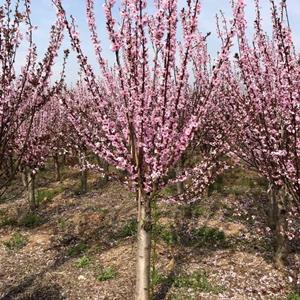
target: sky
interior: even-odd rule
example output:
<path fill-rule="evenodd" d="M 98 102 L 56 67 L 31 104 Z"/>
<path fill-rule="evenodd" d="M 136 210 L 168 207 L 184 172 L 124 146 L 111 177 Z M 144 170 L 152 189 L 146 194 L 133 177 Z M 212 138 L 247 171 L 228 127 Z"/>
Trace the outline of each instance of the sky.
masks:
<path fill-rule="evenodd" d="M 55 10 L 50 0 L 32 0 L 32 23 L 38 27 L 34 34 L 34 40 L 37 45 L 39 55 L 41 58 L 47 49 L 50 26 L 55 23 Z M 200 31 L 204 33 L 211 32 L 208 43 L 209 50 L 214 58 L 220 46 L 216 33 L 216 14 L 222 10 L 226 18 L 231 18 L 231 8 L 229 4 L 229 0 L 202 0 L 202 8 L 199 24 Z M 84 52 L 88 57 L 91 64 L 96 68 L 96 61 L 90 39 L 85 14 L 85 0 L 62 0 L 65 9 L 68 15 L 72 14 L 75 17 L 81 39 Z M 113 55 L 109 48 L 110 44 L 107 38 L 103 10 L 103 6 L 104 0 L 95 0 L 98 32 L 102 42 L 102 46 L 105 57 L 112 61 Z M 298 51 L 300 50 L 300 0 L 287 0 L 290 22 L 293 33 L 294 42 Z M 76 55 L 71 52 L 66 71 L 67 75 L 67 81 L 71 84 L 76 82 L 79 69 L 76 60 Z M 271 30 L 269 0 L 261 0 L 261 4 L 264 28 L 268 33 Z M 62 51 L 67 48 L 70 48 L 69 38 L 66 34 L 65 40 L 62 46 L 61 53 L 54 68 L 54 77 L 57 78 L 61 69 L 62 55 Z M 246 0 L 246 15 L 252 27 L 254 16 L 254 0 Z M 25 53 L 25 49 L 20 49 L 19 57 L 17 59 L 17 64 L 22 65 Z M 184 0 L 178 0 L 179 4 L 184 2 Z M 249 37 L 253 33 L 250 28 Z M 116 8 L 116 15 L 119 13 Z M 147 0 L 150 4 L 152 0 Z M 0 3 L 4 1 L 0 0 Z"/>

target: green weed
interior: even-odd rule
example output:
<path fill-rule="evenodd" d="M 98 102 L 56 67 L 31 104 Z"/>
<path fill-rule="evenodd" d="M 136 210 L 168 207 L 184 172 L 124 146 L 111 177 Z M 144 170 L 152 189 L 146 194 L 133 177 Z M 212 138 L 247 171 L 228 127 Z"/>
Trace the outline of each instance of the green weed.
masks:
<path fill-rule="evenodd" d="M 87 245 L 81 242 L 76 245 L 71 247 L 68 252 L 68 255 L 72 257 L 75 257 L 86 252 L 86 251 L 88 247 Z"/>
<path fill-rule="evenodd" d="M 101 274 L 98 274 L 96 278 L 97 278 L 98 281 L 105 281 L 113 279 L 117 276 L 117 272 L 114 267 L 106 267 L 108 268 L 104 268 L 100 273 Z"/>
<path fill-rule="evenodd" d="M 88 267 L 91 263 L 91 259 L 88 256 L 84 255 L 84 256 L 80 258 L 75 262 L 75 266 L 78 268 L 84 268 Z"/>
<path fill-rule="evenodd" d="M 201 227 L 193 230 L 191 234 L 191 239 L 193 244 L 198 244 L 201 246 L 210 246 L 219 245 L 224 243 L 226 239 L 225 234 L 224 232 L 216 228 L 212 228 L 205 226 Z"/>
<path fill-rule="evenodd" d="M 16 250 L 21 248 L 27 244 L 27 242 L 26 238 L 19 233 L 14 233 L 10 239 L 8 241 L 4 242 L 4 245 L 10 250 Z"/>
<path fill-rule="evenodd" d="M 0 224 L 1 228 L 3 226 L 12 226 L 17 225 L 17 220 L 13 218 L 5 216 L 1 219 Z"/>
<path fill-rule="evenodd" d="M 128 237 L 131 236 L 135 236 L 137 232 L 137 220 L 135 219 L 130 219 L 124 226 L 117 235 L 117 237 L 122 238 Z"/>
<path fill-rule="evenodd" d="M 286 299 L 287 300 L 300 300 L 300 294 L 298 293 L 292 293 L 288 295 Z"/>
<path fill-rule="evenodd" d="M 190 288 L 198 291 L 210 293 L 214 294 L 218 294 L 224 291 L 224 287 L 215 285 L 210 282 L 206 273 L 200 270 L 198 270 L 189 275 L 182 275 L 175 278 L 174 282 L 174 286 L 178 288 Z"/>
<path fill-rule="evenodd" d="M 20 221 L 20 225 L 29 228 L 34 228 L 42 224 L 43 223 L 43 219 L 39 215 L 32 213 L 27 213 Z"/>
<path fill-rule="evenodd" d="M 157 237 L 161 239 L 169 245 L 174 245 L 178 243 L 179 241 L 179 237 L 176 232 L 173 228 L 169 228 L 160 224 L 154 224 L 152 228 L 152 233 L 154 237 Z"/>
<path fill-rule="evenodd" d="M 64 231 L 69 224 L 69 222 L 65 219 L 61 218 L 63 219 L 59 219 L 57 222 L 57 226 L 60 227 L 58 228 Z"/>
<path fill-rule="evenodd" d="M 151 282 L 152 286 L 156 286 L 161 284 L 165 284 L 173 282 L 173 278 L 169 278 L 161 273 L 156 269 L 151 271 Z"/>
<path fill-rule="evenodd" d="M 38 204 L 44 203 L 46 202 L 50 202 L 52 199 L 63 191 L 63 188 L 61 187 L 57 187 L 59 188 L 44 189 L 40 189 L 37 191 L 36 200 Z"/>

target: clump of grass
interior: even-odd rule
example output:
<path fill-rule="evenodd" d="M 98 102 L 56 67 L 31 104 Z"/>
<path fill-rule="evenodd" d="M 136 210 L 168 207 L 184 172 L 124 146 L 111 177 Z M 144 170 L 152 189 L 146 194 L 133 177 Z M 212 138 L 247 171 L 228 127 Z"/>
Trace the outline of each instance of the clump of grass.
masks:
<path fill-rule="evenodd" d="M 57 221 L 57 225 L 59 228 L 59 229 L 63 230 L 67 229 L 66 228 L 69 224 L 69 222 L 65 219 L 62 218 Z"/>
<path fill-rule="evenodd" d="M 173 279 L 171 278 L 169 278 L 161 273 L 156 269 L 155 269 L 151 271 L 151 284 L 152 286 L 156 286 L 162 284 L 167 284 L 168 282 L 172 282 Z"/>
<path fill-rule="evenodd" d="M 194 300 L 192 297 L 184 294 L 175 294 L 177 295 L 172 295 L 172 300 Z"/>
<path fill-rule="evenodd" d="M 90 257 L 89 257 L 85 255 L 84 255 L 75 262 L 75 266 L 78 268 L 84 268 L 88 267 L 91 263 L 91 261 Z"/>
<path fill-rule="evenodd" d="M 190 204 L 183 207 L 183 211 L 185 219 L 186 218 L 191 218 L 193 217 L 198 218 L 204 215 L 205 215 L 206 212 L 204 208 L 195 203 L 196 204 Z"/>
<path fill-rule="evenodd" d="M 19 233 L 14 233 L 11 238 L 7 241 L 4 242 L 4 245 L 10 250 L 15 250 L 19 249 L 23 247 L 27 244 L 27 242 L 26 238 Z"/>
<path fill-rule="evenodd" d="M 9 217 L 5 216 L 4 216 L 0 222 L 0 226 L 2 227 L 3 226 L 12 226 L 17 225 L 17 220 L 14 218 Z"/>
<path fill-rule="evenodd" d="M 136 219 L 130 219 L 124 226 L 117 235 L 117 237 L 122 238 L 128 237 L 131 236 L 135 236 L 137 232 L 137 223 Z"/>
<path fill-rule="evenodd" d="M 63 191 L 63 188 L 61 187 L 57 187 L 59 188 L 44 189 L 40 189 L 37 191 L 36 200 L 38 204 L 39 204 L 51 201 L 52 199 Z"/>
<path fill-rule="evenodd" d="M 224 187 L 222 194 L 231 194 L 237 196 L 239 196 L 245 193 L 250 193 L 255 195 L 259 195 L 267 190 L 268 183 L 264 178 L 260 177 L 256 173 L 252 171 L 246 170 L 240 167 L 236 167 L 228 170 L 223 174 L 224 182 L 225 182 Z"/>
<path fill-rule="evenodd" d="M 1 195 L 0 198 L 0 204 L 6 203 L 9 199 L 9 196 L 5 194 L 3 195 Z"/>
<path fill-rule="evenodd" d="M 220 245 L 224 243 L 226 239 L 225 234 L 224 232 L 216 228 L 212 228 L 205 226 L 199 228 L 192 231 L 191 235 L 191 239 L 192 243 L 201 245 L 202 246 L 211 246 Z"/>
<path fill-rule="evenodd" d="M 160 191 L 160 195 L 163 197 L 169 197 L 173 196 L 177 194 L 177 188 L 175 184 L 170 184 L 165 187 Z"/>
<path fill-rule="evenodd" d="M 95 210 L 97 211 L 97 212 L 101 214 L 105 214 L 104 215 L 108 213 L 109 212 L 108 208 L 99 208 Z"/>
<path fill-rule="evenodd" d="M 81 243 L 76 244 L 76 245 L 71 247 L 68 252 L 68 255 L 71 257 L 75 257 L 81 254 L 85 253 L 88 247 L 85 243 L 79 242 Z"/>
<path fill-rule="evenodd" d="M 39 215 L 32 213 L 27 213 L 20 221 L 20 225 L 29 228 L 34 228 L 42 224 L 43 223 L 43 219 Z"/>
<path fill-rule="evenodd" d="M 101 274 L 98 274 L 96 278 L 97 278 L 98 281 L 105 281 L 113 279 L 117 276 L 117 272 L 115 268 L 110 266 L 111 267 L 107 267 L 103 269 L 100 273 Z"/>
<path fill-rule="evenodd" d="M 224 287 L 215 285 L 209 281 L 208 277 L 205 271 L 198 270 L 189 275 L 183 275 L 179 276 L 174 279 L 174 283 L 173 285 L 178 288 L 188 288 L 203 292 L 215 294 L 218 294 L 224 291 Z"/>
<path fill-rule="evenodd" d="M 298 293 L 292 293 L 288 295 L 286 299 L 287 300 L 300 300 L 300 294 Z"/>
<path fill-rule="evenodd" d="M 176 232 L 173 228 L 169 228 L 160 224 L 154 224 L 152 228 L 152 233 L 154 237 L 157 237 L 161 239 L 169 245 L 174 245 L 178 243 L 179 241 L 179 237 Z"/>
<path fill-rule="evenodd" d="M 215 192 L 222 193 L 224 192 L 224 177 L 221 175 L 220 174 L 210 186 L 209 184 L 208 191 L 208 196 L 212 195 L 214 191 Z"/>
<path fill-rule="evenodd" d="M 155 286 L 162 283 L 164 278 L 164 276 L 155 269 L 156 270 L 152 270 L 151 275 L 151 283 L 154 287 Z"/>

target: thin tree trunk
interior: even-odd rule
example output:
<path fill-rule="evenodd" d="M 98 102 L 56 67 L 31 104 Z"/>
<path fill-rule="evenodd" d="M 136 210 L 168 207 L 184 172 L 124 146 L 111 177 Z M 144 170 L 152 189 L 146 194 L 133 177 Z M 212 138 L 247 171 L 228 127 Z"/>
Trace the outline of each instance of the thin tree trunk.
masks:
<path fill-rule="evenodd" d="M 286 218 L 285 199 L 286 195 L 285 193 L 285 189 L 278 190 L 276 187 L 271 187 L 271 197 L 270 220 L 270 224 L 272 229 L 274 233 L 274 263 L 277 268 L 281 268 L 285 265 L 283 261 L 286 253 L 286 239 L 285 235 L 286 225 Z"/>
<path fill-rule="evenodd" d="M 15 168 L 13 157 L 14 156 L 10 156 L 10 175 L 11 177 L 14 176 Z"/>
<path fill-rule="evenodd" d="M 22 173 L 22 181 L 24 188 L 25 186 L 27 190 L 28 188 L 28 173 L 26 167 L 25 169 Z"/>
<path fill-rule="evenodd" d="M 81 179 L 81 193 L 83 194 L 87 192 L 87 179 L 88 171 L 86 169 L 82 169 L 84 170 L 81 170 L 80 181 Z"/>
<path fill-rule="evenodd" d="M 53 158 L 54 158 L 54 162 L 56 177 L 56 181 L 62 182 L 61 181 L 61 176 L 60 167 L 59 158 L 57 154 L 55 154 Z"/>
<path fill-rule="evenodd" d="M 30 172 L 26 173 L 28 174 L 28 198 L 31 210 L 33 211 L 37 208 L 38 204 L 36 203 L 35 190 L 35 175 Z"/>
<path fill-rule="evenodd" d="M 278 193 L 277 189 L 272 185 L 274 184 L 270 184 L 268 192 L 269 204 L 267 215 L 268 215 L 268 223 L 271 230 L 275 231 L 276 225 L 277 213 L 278 215 L 277 208 L 277 202 L 276 198 L 278 197 Z"/>
<path fill-rule="evenodd" d="M 137 244 L 136 271 L 136 287 L 135 300 L 150 300 L 150 271 L 151 249 L 151 210 L 150 197 L 144 194 L 140 187 L 138 191 L 138 221 Z"/>
<path fill-rule="evenodd" d="M 63 152 L 62 159 L 62 165 L 65 166 L 66 164 L 66 155 L 68 154 L 64 153 Z"/>
<path fill-rule="evenodd" d="M 287 250 L 287 244 L 285 232 L 287 227 L 286 220 L 286 206 L 285 208 L 286 202 L 286 193 L 285 189 L 282 189 L 279 193 L 277 200 L 276 213 L 276 219 L 277 217 L 275 230 L 276 234 L 276 244 L 274 260 L 275 260 L 275 264 L 278 268 L 282 268 L 284 266 L 284 262 L 283 260 L 286 254 Z"/>
<path fill-rule="evenodd" d="M 180 176 L 181 174 L 182 176 L 182 172 L 184 161 L 184 160 L 185 159 L 181 158 L 176 168 L 176 177 Z M 178 194 L 182 194 L 184 191 L 184 183 L 182 182 L 177 182 L 176 184 L 177 192 Z"/>
<path fill-rule="evenodd" d="M 109 165 L 105 160 L 101 160 L 98 155 L 97 157 L 97 162 L 99 166 L 103 169 L 104 173 L 103 182 L 106 183 L 108 182 L 109 178 L 108 176 L 109 172 Z"/>
<path fill-rule="evenodd" d="M 105 161 L 103 161 L 104 177 L 104 181 L 106 184 L 109 180 L 109 164 Z"/>
<path fill-rule="evenodd" d="M 79 162 L 81 170 L 80 173 L 80 192 L 83 194 L 87 192 L 87 182 L 88 170 L 86 169 L 85 154 L 84 152 L 80 153 L 79 154 Z"/>

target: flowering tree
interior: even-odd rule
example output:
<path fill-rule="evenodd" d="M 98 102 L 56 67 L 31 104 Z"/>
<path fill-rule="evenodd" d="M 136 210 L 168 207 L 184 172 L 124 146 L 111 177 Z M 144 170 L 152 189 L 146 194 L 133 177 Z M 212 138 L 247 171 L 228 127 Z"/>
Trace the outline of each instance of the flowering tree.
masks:
<path fill-rule="evenodd" d="M 31 209 L 33 210 L 37 208 L 38 204 L 35 198 L 35 178 L 38 171 L 45 163 L 48 157 L 58 151 L 58 146 L 62 147 L 61 140 L 62 123 L 57 123 L 60 112 L 55 95 L 43 105 L 34 115 L 31 119 L 24 120 L 15 134 L 14 139 L 11 144 L 15 156 L 19 158 L 19 168 L 23 174 L 24 184 L 28 189 L 28 197 Z M 59 82 L 52 88 L 52 92 L 46 93 L 49 95 L 59 93 L 59 89 L 61 86 L 61 82 Z M 29 129 L 30 131 L 30 135 L 28 135 Z"/>
<path fill-rule="evenodd" d="M 27 120 L 23 122 L 19 129 L 14 141 L 14 153 L 21 158 L 19 165 L 20 170 L 23 173 L 24 183 L 28 190 L 28 199 L 32 210 L 36 209 L 38 204 L 36 203 L 35 196 L 35 180 L 36 174 L 41 166 L 44 164 L 49 154 L 51 136 L 48 129 L 49 123 L 49 115 L 47 109 L 48 104 L 43 106 L 43 108 L 36 113 L 32 120 Z M 28 127 L 31 127 L 29 136 L 27 138 Z"/>
<path fill-rule="evenodd" d="M 138 228 L 136 280 L 136 299 L 149 299 L 151 230 L 151 201 L 161 187 L 167 183 L 166 179 L 169 168 L 174 167 L 193 139 L 201 123 L 202 108 L 200 104 L 193 112 L 188 104 L 193 93 L 190 83 L 193 79 L 188 75 L 188 70 L 192 65 L 195 53 L 195 47 L 205 47 L 205 39 L 198 31 L 197 26 L 200 4 L 199 0 L 187 1 L 185 6 L 179 13 L 177 0 L 164 0 L 155 2 L 155 12 L 150 15 L 146 8 L 147 2 L 143 0 L 122 1 L 120 16 L 120 29 L 115 28 L 117 22 L 112 13 L 115 1 L 111 0 L 106 1 L 104 7 L 107 29 L 111 44 L 111 49 L 115 55 L 115 65 L 111 68 L 103 57 L 100 43 L 97 34 L 92 0 L 87 0 L 87 17 L 90 31 L 102 76 L 98 81 L 81 48 L 79 36 L 73 21 L 71 25 L 66 19 L 66 23 L 71 39 L 73 48 L 77 51 L 79 62 L 83 72 L 90 100 L 80 105 L 73 105 L 72 123 L 81 137 L 94 153 L 119 169 L 125 170 L 136 191 Z M 222 64 L 226 59 L 230 45 L 230 38 L 223 48 L 204 94 L 205 102 L 213 95 L 213 89 L 218 86 L 219 77 L 218 72 Z M 181 23 L 182 38 L 179 42 L 176 36 Z M 63 16 L 65 13 L 59 1 L 55 1 Z M 71 93 L 71 101 L 79 101 Z M 199 51 L 198 56 L 205 52 Z"/>
<path fill-rule="evenodd" d="M 63 140 L 64 148 L 57 147 L 71 153 L 78 158 L 78 163 L 80 170 L 80 177 L 81 185 L 80 192 L 83 193 L 87 192 L 87 180 L 88 170 L 95 169 L 101 173 L 102 169 L 98 162 L 96 164 L 91 162 L 89 158 L 91 151 L 91 146 L 96 142 L 92 139 L 97 135 L 96 132 L 97 128 L 92 126 L 96 125 L 89 119 L 95 109 L 92 96 L 84 83 L 80 79 L 74 88 L 70 89 L 66 89 L 57 95 L 59 102 L 59 108 L 61 117 L 60 120 L 63 132 Z"/>
<path fill-rule="evenodd" d="M 286 228 L 285 220 L 287 216 L 286 212 L 288 203 L 299 208 L 300 192 L 300 101 L 299 77 L 300 71 L 299 54 L 295 54 L 295 49 L 292 39 L 290 28 L 285 25 L 286 7 L 286 1 L 282 2 L 280 7 L 276 6 L 273 0 L 270 1 L 271 6 L 273 29 L 272 38 L 268 37 L 262 27 L 260 3 L 256 0 L 256 17 L 254 25 L 255 32 L 252 42 L 248 41 L 246 33 L 247 29 L 244 9 L 241 9 L 236 16 L 236 31 L 238 40 L 239 52 L 235 57 L 234 68 L 227 70 L 227 84 L 224 88 L 224 97 L 220 109 L 231 130 L 227 132 L 233 154 L 267 178 L 270 184 L 271 213 L 276 233 L 275 262 L 279 267 L 282 263 L 282 257 L 284 253 L 284 232 Z M 241 6 L 244 8 L 244 1 L 240 0 Z"/>
<path fill-rule="evenodd" d="M 30 18 L 30 0 L 16 1 L 15 7 L 10 0 L 5 0 L 3 5 L 0 6 L 0 177 L 1 181 L 0 185 L 1 191 L 13 177 L 18 169 L 21 159 L 23 156 L 28 139 L 30 135 L 35 115 L 49 99 L 49 81 L 54 60 L 62 41 L 64 24 L 62 18 L 58 19 L 51 29 L 49 45 L 44 57 L 42 61 L 38 64 L 36 46 L 33 41 L 33 32 L 34 28 Z M 24 36 L 28 42 L 28 49 L 24 64 L 18 74 L 15 67 L 16 57 Z M 26 131 L 23 136 L 22 143 L 18 145 L 18 155 L 14 151 L 14 145 L 17 133 L 24 122 L 27 122 Z M 10 160 L 10 170 L 7 172 L 6 162 Z"/>

